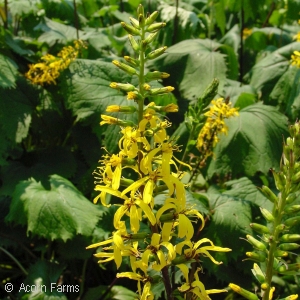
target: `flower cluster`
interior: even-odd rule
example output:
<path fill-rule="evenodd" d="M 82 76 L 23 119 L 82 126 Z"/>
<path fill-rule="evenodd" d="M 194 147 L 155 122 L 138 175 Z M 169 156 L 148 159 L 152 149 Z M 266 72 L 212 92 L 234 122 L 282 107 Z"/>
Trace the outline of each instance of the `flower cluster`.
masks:
<path fill-rule="evenodd" d="M 231 108 L 231 103 L 226 103 L 222 97 L 216 100 L 212 100 L 211 105 L 208 112 L 204 114 L 207 118 L 205 123 L 198 135 L 197 144 L 198 149 L 201 153 L 205 153 L 206 157 L 213 155 L 212 148 L 215 147 L 219 140 L 218 135 L 219 133 L 228 134 L 228 128 L 225 123 L 225 119 L 235 116 L 238 116 L 238 108 Z"/>
<path fill-rule="evenodd" d="M 74 41 L 74 46 L 67 46 L 62 49 L 57 55 L 57 57 L 50 54 L 47 54 L 41 57 L 42 62 L 36 63 L 38 64 L 33 64 L 29 65 L 29 71 L 24 75 L 33 83 L 42 85 L 46 83 L 51 85 L 51 83 L 56 84 L 56 80 L 59 76 L 61 71 L 65 70 L 73 60 L 75 60 L 78 56 L 80 48 L 86 47 L 82 40 Z"/>
<path fill-rule="evenodd" d="M 293 233 L 293 228 L 300 223 L 300 218 L 299 214 L 300 206 L 294 202 L 299 198 L 300 180 L 300 123 L 298 122 L 294 125 L 290 126 L 290 133 L 291 137 L 288 137 L 284 146 L 281 165 L 281 169 L 278 173 L 273 169 L 273 174 L 277 190 L 280 192 L 277 196 L 268 186 L 262 186 L 261 191 L 265 196 L 269 200 L 273 203 L 273 207 L 272 212 L 264 208 L 260 208 L 262 215 L 268 225 L 253 223 L 249 224 L 255 232 L 259 234 L 259 239 L 249 235 L 246 236 L 247 240 L 253 246 L 254 251 L 246 253 L 247 257 L 255 262 L 252 271 L 260 285 L 261 290 L 260 293 L 261 299 L 266 300 L 274 299 L 275 288 L 272 281 L 273 275 L 294 275 L 299 274 L 300 266 L 299 262 L 293 262 L 291 256 L 296 250 L 300 248 L 300 234 Z M 251 300 L 258 300 L 259 296 L 234 284 L 229 284 L 230 287 L 245 298 Z M 299 298 L 296 294 L 280 299 L 293 300 Z M 261 267 L 266 270 L 264 272 Z"/>
<path fill-rule="evenodd" d="M 293 65 L 299 68 L 300 68 L 300 52 L 298 51 L 294 51 L 291 57 L 291 65 Z"/>
<path fill-rule="evenodd" d="M 128 258 L 132 272 L 122 272 L 117 274 L 118 278 L 125 277 L 138 281 L 138 299 L 153 299 L 154 295 L 151 289 L 154 283 L 164 281 L 167 299 L 172 299 L 172 293 L 175 288 L 170 279 L 170 267 L 177 269 L 185 279 L 185 283 L 178 290 L 185 294 L 189 293 L 200 299 L 209 299 L 209 293 L 223 292 L 227 290 L 206 290 L 198 275 L 200 268 L 195 272 L 189 271 L 188 265 L 192 262 L 200 263 L 200 259 L 206 257 L 216 264 L 222 263 L 215 260 L 211 254 L 212 251 L 223 252 L 232 251 L 218 246 L 208 239 L 204 238 L 196 242 L 192 241 L 194 234 L 193 222 L 199 222 L 201 230 L 204 225 L 204 219 L 201 213 L 186 204 L 185 186 L 181 180 L 184 175 L 179 166 L 188 169 L 192 169 L 189 165 L 177 159 L 173 154 L 180 149 L 174 140 L 170 139 L 166 129 L 172 124 L 161 117 L 161 112 L 178 112 L 178 105 L 170 104 L 166 106 L 157 106 L 154 102 L 144 105 L 145 97 L 164 94 L 172 92 L 174 88 L 170 86 L 158 88 L 152 88 L 150 82 L 169 77 L 167 73 L 157 71 L 145 73 L 145 61 L 158 57 L 165 52 L 166 47 L 150 51 L 150 45 L 157 35 L 159 30 L 164 27 L 165 23 L 154 23 L 159 12 L 154 12 L 146 18 L 141 4 L 138 8 L 138 19 L 130 18 L 131 25 L 121 22 L 122 26 L 129 34 L 129 40 L 138 58 L 124 56 L 125 62 L 113 61 L 114 65 L 130 75 L 138 77 L 139 85 L 135 86 L 128 83 L 111 83 L 109 87 L 125 92 L 131 105 L 125 106 L 111 105 L 107 107 L 107 112 L 137 113 L 138 121 L 135 125 L 132 121 L 124 120 L 106 115 L 102 115 L 101 125 L 107 124 L 120 126 L 122 136 L 118 142 L 119 152 L 115 154 L 106 153 L 100 161 L 100 165 L 94 173 L 98 183 L 95 188 L 99 193 L 94 202 L 100 199 L 102 204 L 106 206 L 111 205 L 106 202 L 107 193 L 120 199 L 121 203 L 114 215 L 113 223 L 115 230 L 109 239 L 89 246 L 88 248 L 102 248 L 94 255 L 99 258 L 99 263 L 114 261 L 118 269 L 123 261 L 124 257 Z M 164 204 L 155 211 L 155 196 L 160 194 L 165 198 Z M 128 168 L 132 169 L 136 175 L 137 179 L 125 178 L 123 170 Z M 149 231 L 142 230 L 141 223 L 148 225 Z M 150 276 L 150 270 L 157 273 Z"/>

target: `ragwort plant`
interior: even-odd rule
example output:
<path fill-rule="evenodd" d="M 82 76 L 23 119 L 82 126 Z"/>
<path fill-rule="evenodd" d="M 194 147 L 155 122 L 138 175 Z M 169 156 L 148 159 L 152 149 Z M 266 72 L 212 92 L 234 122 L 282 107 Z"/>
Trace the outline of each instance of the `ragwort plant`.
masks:
<path fill-rule="evenodd" d="M 160 30 L 164 27 L 165 23 L 154 23 L 158 14 L 157 10 L 146 18 L 142 4 L 137 9 L 138 18 L 130 18 L 131 25 L 121 22 L 122 26 L 129 34 L 129 40 L 137 57 L 124 56 L 125 62 L 114 60 L 113 64 L 123 71 L 133 76 L 137 76 L 139 83 L 137 87 L 127 83 L 121 83 L 111 82 L 110 87 L 127 93 L 127 100 L 135 101 L 138 105 L 118 106 L 113 104 L 107 107 L 107 112 L 117 112 L 137 114 L 139 120 L 136 124 L 132 121 L 124 120 L 107 115 L 102 115 L 101 125 L 107 124 L 120 126 L 122 135 L 118 144 L 120 150 L 118 154 L 107 153 L 100 161 L 100 165 L 94 173 L 97 183 L 95 190 L 99 193 L 94 202 L 101 201 L 102 205 L 109 206 L 106 200 L 107 194 L 113 195 L 122 201 L 114 215 L 113 222 L 115 230 L 109 239 L 90 245 L 88 249 L 102 247 L 95 255 L 99 259 L 99 263 L 114 261 L 118 269 L 121 265 L 124 257 L 128 257 L 131 271 L 118 273 L 117 278 L 126 277 L 137 281 L 138 299 L 154 299 L 154 295 L 151 289 L 156 282 L 163 280 L 167 300 L 174 299 L 174 292 L 176 288 L 182 293 L 185 299 L 210 299 L 209 294 L 228 291 L 224 289 L 206 290 L 198 275 L 201 270 L 200 258 L 207 257 L 215 264 L 222 264 L 213 258 L 210 251 L 225 252 L 232 250 L 217 246 L 207 238 L 203 238 L 197 241 L 193 241 L 194 231 L 193 222 L 201 221 L 200 230 L 205 226 L 204 216 L 199 212 L 186 204 L 185 186 L 181 180 L 185 173 L 178 169 L 182 167 L 191 170 L 189 165 L 175 158 L 174 152 L 181 151 L 175 140 L 169 138 L 166 130 L 171 124 L 160 116 L 162 112 L 178 112 L 177 105 L 158 106 L 152 102 L 145 106 L 145 99 L 150 96 L 166 94 L 171 92 L 175 89 L 170 86 L 155 88 L 150 87 L 151 82 L 166 78 L 170 75 L 159 71 L 145 73 L 145 62 L 155 58 L 165 53 L 166 47 L 150 51 L 150 46 Z M 182 273 L 185 282 L 177 287 L 171 279 L 171 271 L 175 268 Z M 154 198 L 158 195 L 164 195 L 166 199 L 163 206 L 156 211 L 154 207 L 155 203 Z M 125 176 L 123 171 L 128 168 L 133 169 L 139 178 L 135 181 Z M 213 113 L 209 113 L 208 119 L 212 119 L 214 113 L 221 116 L 223 111 L 218 108 L 218 103 L 222 100 L 217 100 L 213 107 Z M 149 233 L 141 229 L 141 223 L 144 219 L 149 227 Z M 198 267 L 191 271 L 189 267 L 191 262 L 198 262 Z M 211 131 L 206 127 L 205 136 Z M 208 127 L 216 122 L 209 122 Z"/>
<path fill-rule="evenodd" d="M 291 136 L 286 139 L 279 172 L 272 170 L 277 190 L 279 191 L 278 195 L 274 194 L 272 190 L 266 186 L 262 186 L 261 191 L 273 204 L 272 212 L 260 207 L 262 215 L 266 221 L 267 225 L 255 223 L 250 224 L 251 228 L 258 234 L 258 238 L 247 234 L 246 238 L 253 247 L 254 251 L 245 253 L 249 259 L 255 261 L 252 271 L 260 285 L 260 291 L 256 294 L 244 289 L 237 285 L 232 283 L 229 285 L 231 289 L 249 300 L 256 300 L 260 299 L 267 300 L 275 299 L 274 296 L 275 288 L 272 282 L 274 275 L 295 275 L 299 274 L 300 264 L 291 262 L 291 256 L 295 250 L 300 248 L 300 244 L 296 243 L 300 241 L 300 234 L 293 232 L 293 227 L 300 223 L 300 216 L 294 214 L 300 211 L 300 206 L 294 203 L 299 198 L 300 166 L 300 123 L 296 121 L 295 125 L 290 126 L 289 130 Z M 290 300 L 294 300 L 298 298 L 297 293 L 281 299 Z"/>

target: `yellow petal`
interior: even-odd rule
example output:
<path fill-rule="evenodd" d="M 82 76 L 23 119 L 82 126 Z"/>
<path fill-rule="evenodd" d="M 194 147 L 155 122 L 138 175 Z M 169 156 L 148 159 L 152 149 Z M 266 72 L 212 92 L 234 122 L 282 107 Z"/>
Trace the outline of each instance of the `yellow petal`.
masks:
<path fill-rule="evenodd" d="M 147 217 L 153 227 L 156 223 L 156 219 L 154 215 L 152 210 L 151 210 L 149 206 L 142 201 L 137 199 L 135 203 L 140 207 Z"/>
<path fill-rule="evenodd" d="M 178 228 L 179 226 L 178 233 L 178 237 L 181 238 L 186 237 L 187 240 L 191 240 L 191 237 L 192 239 L 194 233 L 194 229 L 192 225 L 190 220 L 184 215 L 183 214 L 179 214 L 179 223 Z"/>
<path fill-rule="evenodd" d="M 135 233 L 137 233 L 140 227 L 140 224 L 138 211 L 136 205 L 132 205 L 130 208 L 130 222 L 131 230 Z"/>
<path fill-rule="evenodd" d="M 181 271 L 182 272 L 184 277 L 186 281 L 186 283 L 189 283 L 189 278 L 188 274 L 189 272 L 189 268 L 184 264 L 179 264 L 177 265 L 176 265 Z M 184 289 L 184 286 L 180 287 Z"/>
<path fill-rule="evenodd" d="M 128 207 L 126 206 L 122 206 L 115 212 L 114 219 L 114 227 L 117 229 L 119 229 L 119 222 L 121 222 L 121 219 L 126 212 L 128 211 Z"/>
<path fill-rule="evenodd" d="M 164 242 L 168 242 L 171 238 L 172 237 L 171 234 L 173 227 L 173 223 L 165 223 L 163 224 L 162 233 L 162 241 Z"/>

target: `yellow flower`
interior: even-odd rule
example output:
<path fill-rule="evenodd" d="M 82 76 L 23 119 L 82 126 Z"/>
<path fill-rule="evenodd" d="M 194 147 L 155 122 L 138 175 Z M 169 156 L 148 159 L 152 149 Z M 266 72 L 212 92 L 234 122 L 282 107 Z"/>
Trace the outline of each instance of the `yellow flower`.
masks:
<path fill-rule="evenodd" d="M 194 275 L 195 279 L 192 283 L 190 283 L 188 273 L 188 268 L 187 266 L 182 264 L 183 265 L 177 265 L 184 275 L 186 282 L 182 286 L 177 289 L 180 291 L 186 293 L 191 293 L 198 298 L 191 298 L 193 299 L 208 300 L 212 299 L 207 295 L 217 293 L 226 292 L 228 291 L 224 289 L 218 290 L 220 289 L 205 290 L 204 284 L 199 280 L 198 272 L 201 270 L 198 268 Z"/>
<path fill-rule="evenodd" d="M 104 120 L 100 122 L 100 125 L 109 124 L 118 124 L 118 120 L 119 121 L 117 118 L 105 115 L 101 115 L 101 118 Z"/>
<path fill-rule="evenodd" d="M 300 52 L 298 51 L 294 51 L 291 57 L 291 65 L 294 65 L 298 67 L 299 69 L 300 67 Z"/>
<path fill-rule="evenodd" d="M 238 116 L 238 109 L 230 107 L 231 103 L 224 102 L 223 98 L 218 98 L 220 99 L 210 101 L 212 105 L 209 110 L 209 111 L 204 114 L 207 118 L 206 122 L 199 133 L 197 141 L 197 147 L 200 152 L 202 152 L 205 157 L 211 156 L 212 154 L 211 148 L 215 147 L 219 140 L 217 135 L 221 133 L 227 134 L 228 128 L 224 120 L 234 116 Z"/>
<path fill-rule="evenodd" d="M 206 257 L 209 257 L 212 262 L 216 264 L 222 264 L 222 262 L 219 262 L 214 259 L 208 251 L 227 252 L 232 251 L 230 250 L 232 249 L 215 246 L 212 241 L 206 238 L 204 238 L 198 241 L 199 242 L 194 243 L 189 240 L 186 240 L 177 244 L 176 249 L 177 254 L 181 254 L 184 246 L 188 246 L 190 248 L 184 249 L 183 253 L 188 260 L 191 259 L 197 259 L 202 255 Z M 207 243 L 211 244 L 209 246 L 205 246 L 199 247 L 202 243 Z"/>

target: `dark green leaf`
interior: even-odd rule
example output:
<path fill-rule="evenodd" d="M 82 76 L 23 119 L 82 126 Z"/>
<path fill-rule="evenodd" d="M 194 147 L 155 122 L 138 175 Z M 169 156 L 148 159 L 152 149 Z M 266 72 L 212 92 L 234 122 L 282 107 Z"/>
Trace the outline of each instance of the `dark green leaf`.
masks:
<path fill-rule="evenodd" d="M 27 232 L 53 240 L 58 239 L 65 241 L 72 238 L 77 234 L 85 236 L 91 236 L 101 214 L 100 210 L 84 197 L 73 185 L 73 184 L 64 178 L 57 175 L 52 175 L 49 180 L 50 186 L 50 190 L 46 190 L 41 183 L 37 182 L 33 179 L 26 181 L 20 182 L 16 187 L 8 216 L 6 221 L 12 221 L 19 224 L 27 224 Z"/>
<path fill-rule="evenodd" d="M 0 86 L 1 90 L 4 88 L 11 88 L 16 86 L 16 82 L 18 71 L 17 72 L 18 67 L 14 61 L 13 61 L 9 58 L 1 54 L 0 55 L 0 70 L 1 68 L 0 77 Z"/>
<path fill-rule="evenodd" d="M 66 296 L 62 293 L 62 287 L 57 284 L 59 277 L 63 271 L 64 267 L 65 266 L 54 263 L 52 263 L 45 261 L 38 261 L 33 265 L 29 268 L 28 275 L 24 282 L 20 284 L 19 291 L 19 295 L 22 300 L 28 299 L 37 300 L 51 299 L 56 300 L 67 300 Z M 79 285 L 74 285 L 74 289 L 75 288 L 79 290 Z M 33 287 L 31 292 L 29 287 Z"/>
<path fill-rule="evenodd" d="M 278 168 L 280 159 L 282 152 L 282 142 L 283 136 L 287 135 L 287 118 L 273 107 L 260 104 L 249 105 L 240 111 L 240 115 L 227 120 L 229 131 L 227 136 L 220 136 L 220 140 L 215 149 L 215 159 L 212 159 L 208 169 L 208 176 L 211 177 L 215 174 L 225 174 L 232 173 L 233 177 L 242 175 L 253 176 L 257 172 L 267 173 L 271 167 Z"/>

